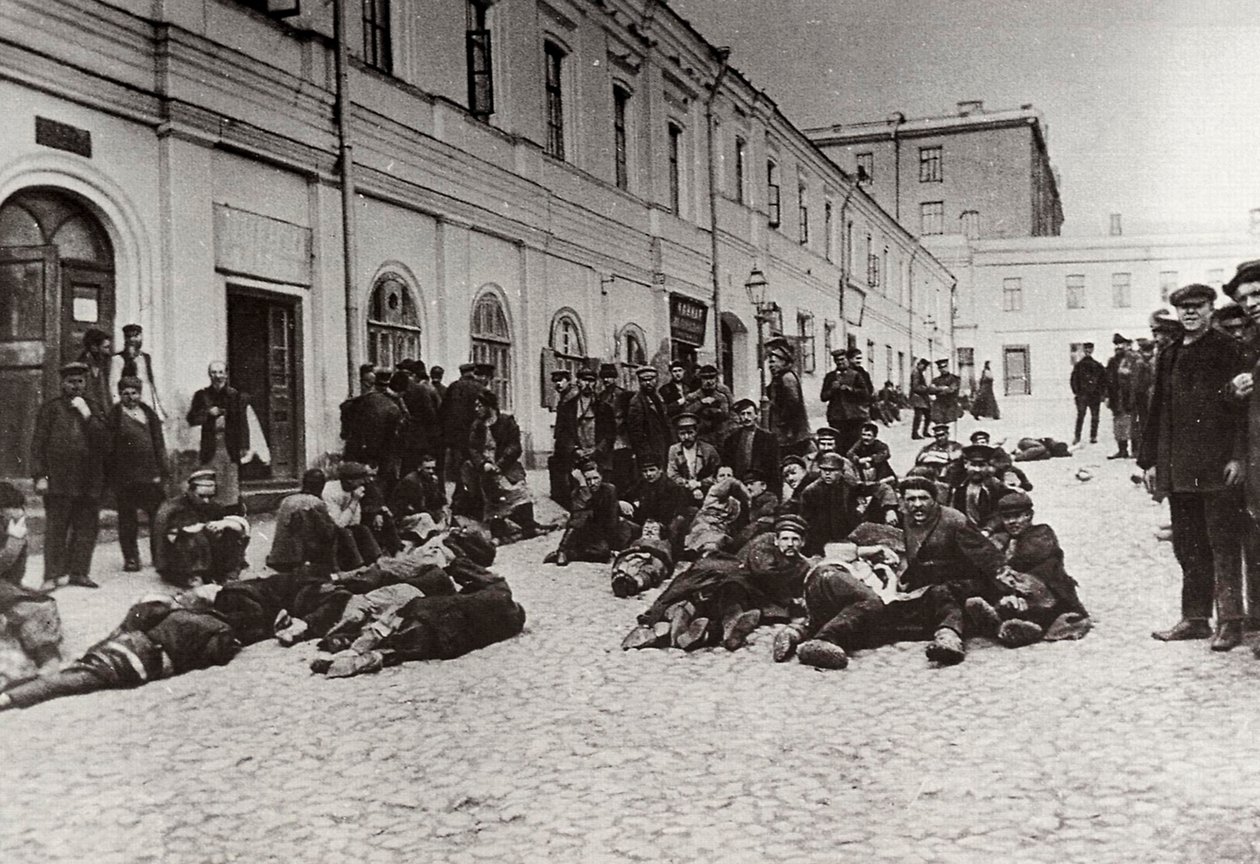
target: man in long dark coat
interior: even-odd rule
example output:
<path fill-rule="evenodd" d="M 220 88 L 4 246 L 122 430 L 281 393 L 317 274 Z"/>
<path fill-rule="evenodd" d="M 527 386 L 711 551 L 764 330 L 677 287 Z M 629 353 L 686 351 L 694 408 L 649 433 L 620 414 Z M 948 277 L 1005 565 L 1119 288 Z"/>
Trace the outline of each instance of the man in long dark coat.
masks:
<path fill-rule="evenodd" d="M 929 435 L 929 425 L 931 421 L 930 402 L 926 372 L 930 364 L 926 358 L 920 358 L 911 371 L 909 405 L 913 412 L 912 427 L 912 439 L 916 440 Z"/>
<path fill-rule="evenodd" d="M 1242 487 L 1245 478 L 1247 425 L 1238 404 L 1229 394 L 1232 378 L 1244 371 L 1242 355 L 1230 338 L 1212 329 L 1209 323 L 1215 289 L 1194 283 L 1174 291 L 1170 298 L 1184 329 L 1183 338 L 1160 352 L 1157 362 L 1154 394 L 1137 464 L 1145 470 L 1148 486 L 1170 498 L 1174 552 L 1182 568 L 1182 619 L 1171 628 L 1151 634 L 1160 641 L 1203 639 L 1213 635 L 1207 623 L 1215 600 L 1217 627 L 1210 648 L 1228 652 L 1242 640 L 1241 533 L 1245 527 Z"/>
<path fill-rule="evenodd" d="M 31 466 L 36 492 L 44 496 L 47 521 L 45 541 L 44 587 L 50 589 L 66 578 L 73 585 L 94 588 L 99 586 L 89 576 L 98 533 L 100 501 L 103 493 L 105 462 L 108 434 L 104 409 L 99 414 L 84 397 L 89 371 L 84 363 L 74 362 L 61 367 L 61 395 L 45 402 L 38 411 L 31 448 Z"/>
<path fill-rule="evenodd" d="M 409 384 L 401 396 L 407 412 L 407 420 L 402 433 L 402 441 L 399 450 L 400 459 L 399 476 L 405 476 L 417 469 L 424 454 L 440 456 L 443 444 L 439 414 L 440 398 L 430 382 L 424 362 L 413 359 L 405 359 L 397 367 L 409 376 Z"/>
<path fill-rule="evenodd" d="M 771 380 L 767 387 L 767 396 L 769 403 L 769 428 L 778 441 L 781 455 L 807 455 L 810 446 L 811 430 L 799 378 L 793 367 L 794 357 L 791 345 L 782 336 L 768 340 L 765 345 L 767 360 L 771 373 Z"/>
<path fill-rule="evenodd" d="M 198 458 L 199 466 L 213 470 L 218 480 L 218 502 L 240 512 L 239 469 L 242 458 L 250 452 L 251 444 L 247 416 L 248 396 L 229 384 L 226 364 L 221 361 L 214 361 L 207 367 L 211 385 L 195 392 L 186 418 L 189 426 L 200 427 Z"/>
<path fill-rule="evenodd" d="M 459 365 L 460 377 L 449 385 L 442 399 L 439 411 L 446 450 L 445 464 L 447 480 L 453 480 L 460 486 L 461 467 L 468 457 L 468 442 L 475 416 L 475 397 L 484 388 L 474 377 L 475 364 L 470 362 Z"/>
<path fill-rule="evenodd" d="M 639 382 L 639 389 L 629 399 L 626 410 L 626 424 L 629 443 L 636 459 L 652 454 L 663 460 L 673 439 L 672 429 L 663 403 L 656 391 L 657 371 L 653 366 L 644 366 L 635 371 Z"/>
<path fill-rule="evenodd" d="M 1090 413 L 1090 443 L 1096 443 L 1099 420 L 1099 408 L 1106 389 L 1106 375 L 1104 367 L 1093 357 L 1094 343 L 1086 342 L 1083 346 L 1084 356 L 1074 364 L 1069 383 L 1074 396 L 1077 411 L 1076 415 L 1073 444 L 1080 444 L 1086 410 Z"/>
<path fill-rule="evenodd" d="M 581 369 L 578 374 L 578 385 L 571 398 L 562 400 L 556 412 L 554 452 L 552 458 L 552 498 L 568 510 L 572 502 L 573 483 L 572 476 L 574 468 L 584 458 L 594 458 L 606 470 L 611 468 L 616 432 L 616 413 L 613 405 L 598 398 L 594 391 L 596 376 L 591 369 Z"/>
<path fill-rule="evenodd" d="M 952 423 L 959 419 L 963 413 L 959 403 L 959 396 L 961 385 L 960 377 L 950 372 L 948 367 L 949 361 L 946 357 L 936 361 L 937 373 L 928 388 L 932 396 L 931 414 L 933 423 Z"/>

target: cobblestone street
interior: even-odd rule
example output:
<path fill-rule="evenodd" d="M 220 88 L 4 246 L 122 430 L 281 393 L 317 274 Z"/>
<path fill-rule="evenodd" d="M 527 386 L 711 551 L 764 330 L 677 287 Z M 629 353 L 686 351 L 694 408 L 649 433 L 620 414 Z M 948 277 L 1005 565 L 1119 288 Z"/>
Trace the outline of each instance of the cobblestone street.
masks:
<path fill-rule="evenodd" d="M 929 669 L 920 643 L 858 653 L 846 672 L 826 672 L 770 660 L 773 629 L 760 629 L 740 652 L 621 651 L 618 645 L 647 601 L 614 599 L 603 567 L 578 563 L 563 569 L 538 564 L 556 536 L 503 548 L 497 564 L 530 616 L 522 636 L 451 662 L 416 663 L 345 681 L 309 674 L 314 645 L 250 647 L 228 666 L 138 688 L 78 697 L 0 716 L 0 860 L 7 862 L 575 862 L 633 861 L 916 862 L 1212 862 L 1260 860 L 1260 772 L 1255 771 L 1258 663 L 1247 648 L 1212 656 L 1205 642 L 1160 644 L 1148 635 L 1178 618 L 1179 575 L 1169 545 L 1152 537 L 1165 512 L 1129 480 L 1133 462 L 1107 462 L 1105 441 L 1073 457 L 1027 465 L 1039 518 L 1056 528 L 1096 626 L 1084 640 L 1011 650 L 977 642 L 961 667 Z M 137 596 L 159 584 L 151 572 L 123 575 L 116 544 L 97 550 L 98 591 L 59 590 L 68 659 L 107 632 Z M 902 470 L 915 453 L 904 425 L 884 433 Z M 260 563 L 270 542 L 266 524 L 258 526 L 250 557 Z M 998 437 L 1022 433 L 1007 422 L 984 424 Z M 1073 477 L 1082 465 L 1096 473 L 1088 483 Z M 955 437 L 963 441 L 975 425 L 967 417 Z"/>

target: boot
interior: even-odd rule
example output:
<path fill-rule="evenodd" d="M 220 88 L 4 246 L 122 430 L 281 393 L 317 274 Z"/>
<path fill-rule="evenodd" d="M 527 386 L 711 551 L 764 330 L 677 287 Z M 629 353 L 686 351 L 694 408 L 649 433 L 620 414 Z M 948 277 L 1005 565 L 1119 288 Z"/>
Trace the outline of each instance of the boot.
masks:
<path fill-rule="evenodd" d="M 997 634 L 997 641 L 1006 647 L 1011 648 L 1023 647 L 1034 643 L 1040 640 L 1044 633 L 1043 629 L 1036 623 L 1022 619 L 1011 619 L 1002 623 Z"/>
<path fill-rule="evenodd" d="M 936 631 L 933 641 L 926 646 L 925 653 L 929 661 L 935 662 L 943 666 L 960 664 L 965 658 L 965 650 L 961 637 L 953 629 L 942 628 Z"/>
<path fill-rule="evenodd" d="M 672 605 L 666 611 L 669 627 L 670 644 L 679 647 L 679 639 L 687 632 L 695 612 L 694 606 L 688 602 L 683 602 Z"/>
<path fill-rule="evenodd" d="M 1166 630 L 1152 632 L 1152 638 L 1163 642 L 1203 639 L 1209 639 L 1213 634 L 1205 618 L 1184 618 L 1172 627 Z"/>
<path fill-rule="evenodd" d="M 995 639 L 1002 624 L 1002 620 L 997 610 L 983 598 L 977 597 L 966 598 L 964 608 L 967 620 L 970 625 L 974 634 Z"/>
<path fill-rule="evenodd" d="M 1231 620 L 1219 624 L 1214 637 L 1210 644 L 1210 650 L 1217 652 L 1227 652 L 1240 645 L 1242 641 L 1242 622 L 1238 620 Z"/>
<path fill-rule="evenodd" d="M 761 609 L 752 609 L 727 618 L 724 623 L 723 634 L 723 646 L 729 651 L 734 651 L 743 646 L 749 634 L 759 626 L 761 618 Z"/>
<path fill-rule="evenodd" d="M 709 618 L 701 617 L 692 620 L 687 630 L 678 637 L 675 644 L 684 651 L 689 652 L 704 646 L 709 625 Z"/>
<path fill-rule="evenodd" d="M 775 662 L 785 662 L 796 652 L 797 646 L 802 640 L 803 635 L 799 627 L 793 624 L 788 624 L 779 630 L 774 639 L 773 646 L 773 658 Z"/>
<path fill-rule="evenodd" d="M 639 625 L 627 635 L 621 644 L 622 650 L 639 649 L 656 647 L 659 637 L 655 629 L 644 625 Z"/>
<path fill-rule="evenodd" d="M 843 648 L 833 643 L 816 639 L 803 642 L 797 650 L 798 659 L 802 664 L 812 666 L 816 668 L 841 670 L 846 668 L 848 664 L 848 657 Z"/>

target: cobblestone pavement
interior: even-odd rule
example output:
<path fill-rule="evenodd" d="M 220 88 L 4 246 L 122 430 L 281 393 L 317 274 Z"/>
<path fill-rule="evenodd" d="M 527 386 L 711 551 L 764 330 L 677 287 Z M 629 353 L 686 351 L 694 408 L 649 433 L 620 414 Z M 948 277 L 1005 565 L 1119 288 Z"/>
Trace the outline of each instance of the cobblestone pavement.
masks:
<path fill-rule="evenodd" d="M 1133 463 L 1107 462 L 1101 443 L 1075 457 L 1029 465 L 1040 517 L 1056 527 L 1097 626 L 1084 641 L 1010 650 L 979 644 L 958 668 L 929 669 L 919 643 L 859 653 L 845 672 L 823 672 L 770 660 L 771 629 L 758 631 L 744 651 L 621 651 L 617 646 L 645 601 L 613 598 L 603 567 L 577 564 L 563 569 L 538 564 L 555 536 L 501 549 L 499 564 L 530 616 L 522 636 L 453 662 L 413 664 L 350 680 L 326 680 L 307 673 L 314 646 L 248 648 L 228 667 L 191 674 L 132 691 L 94 694 L 0 716 L 0 860 L 7 862 L 506 862 L 705 861 L 844 862 L 1211 862 L 1260 860 L 1260 773 L 1257 769 L 1256 690 L 1260 668 L 1248 649 L 1212 656 L 1203 642 L 1159 645 L 1148 634 L 1177 618 L 1178 577 L 1169 546 L 1151 537 L 1163 514 L 1127 479 Z M 157 584 L 151 574 L 123 576 L 116 547 L 100 548 L 100 591 L 60 590 L 70 655 L 109 630 L 136 595 Z M 902 466 L 913 455 L 905 426 L 887 433 Z M 1084 484 L 1071 476 L 1080 465 L 1092 465 L 1096 478 Z M 990 422 L 997 435 L 1020 433 Z"/>

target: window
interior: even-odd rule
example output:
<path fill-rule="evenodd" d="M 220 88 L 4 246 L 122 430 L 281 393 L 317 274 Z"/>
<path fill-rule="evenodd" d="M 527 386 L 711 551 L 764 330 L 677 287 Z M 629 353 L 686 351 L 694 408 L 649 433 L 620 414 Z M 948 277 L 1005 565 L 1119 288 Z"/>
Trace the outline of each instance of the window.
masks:
<path fill-rule="evenodd" d="M 1109 236 L 1122 236 L 1122 225 L 1121 214 L 1117 213 L 1111 213 L 1109 219 Z"/>
<path fill-rule="evenodd" d="M 1085 289 L 1085 277 L 1081 274 L 1071 274 L 1066 276 L 1066 308 L 1071 309 L 1084 309 L 1086 304 Z"/>
<path fill-rule="evenodd" d="M 894 352 L 893 347 L 889 344 L 885 344 L 885 355 L 886 363 L 884 380 L 891 380 L 893 375 L 893 358 Z"/>
<path fill-rule="evenodd" d="M 1167 303 L 1171 294 L 1178 288 L 1178 271 L 1167 270 L 1160 272 L 1159 276 L 1160 294 L 1160 302 Z"/>
<path fill-rule="evenodd" d="M 615 182 L 617 187 L 623 190 L 627 190 L 629 185 L 628 172 L 627 125 L 627 110 L 630 94 L 625 88 L 613 86 Z"/>
<path fill-rule="evenodd" d="M 1003 346 L 1003 364 L 1005 388 L 1005 395 L 1031 395 L 1031 387 L 1029 363 L 1029 349 L 1027 345 L 1021 346 Z"/>
<path fill-rule="evenodd" d="M 806 246 L 809 242 L 810 236 L 809 213 L 806 187 L 801 183 L 798 187 L 799 233 L 799 243 Z"/>
<path fill-rule="evenodd" d="M 670 194 L 670 206 L 673 213 L 681 216 L 681 201 L 682 197 L 681 180 L 681 148 L 682 128 L 671 122 L 668 126 L 668 150 Z"/>
<path fill-rule="evenodd" d="M 486 121 L 494 112 L 491 36 L 487 23 L 488 0 L 469 0 L 467 8 L 466 59 L 468 82 L 468 105 L 471 115 Z"/>
<path fill-rule="evenodd" d="M 802 372 L 807 373 L 813 373 L 816 367 L 815 348 L 815 324 L 813 314 L 807 311 L 798 311 L 797 320 Z"/>
<path fill-rule="evenodd" d="M 828 261 L 834 260 L 833 204 L 830 200 L 824 202 L 824 250 L 825 256 Z"/>
<path fill-rule="evenodd" d="M 781 225 L 780 200 L 780 189 L 778 173 L 778 166 L 774 160 L 767 160 L 767 193 L 768 225 L 773 228 L 777 228 Z"/>
<path fill-rule="evenodd" d="M 857 178 L 859 183 L 874 180 L 873 165 L 873 152 L 862 152 L 856 154 L 856 166 Z"/>
<path fill-rule="evenodd" d="M 963 382 L 967 382 L 970 388 L 975 386 L 975 359 L 974 348 L 970 347 L 958 347 L 956 350 L 957 373 Z"/>
<path fill-rule="evenodd" d="M 868 368 L 868 373 L 872 373 L 872 379 L 875 366 L 875 341 L 868 339 L 866 345 L 866 350 L 865 361 Z"/>
<path fill-rule="evenodd" d="M 868 253 L 867 260 L 867 282 L 870 287 L 877 288 L 880 286 L 881 268 L 881 262 L 879 257 L 873 253 Z"/>
<path fill-rule="evenodd" d="M 742 137 L 737 136 L 735 140 L 735 184 L 736 200 L 743 204 L 747 204 L 745 181 L 747 150 L 747 141 Z"/>
<path fill-rule="evenodd" d="M 920 207 L 921 223 L 921 235 L 938 235 L 943 234 L 944 203 L 939 201 L 921 203 Z"/>
<path fill-rule="evenodd" d="M 830 359 L 832 350 L 835 346 L 835 341 L 836 321 L 824 320 L 824 356 Z"/>
<path fill-rule="evenodd" d="M 554 43 L 546 42 L 544 47 L 545 57 L 546 126 L 547 136 L 545 149 L 547 154 L 558 159 L 565 159 L 565 142 L 563 108 L 563 86 L 562 81 L 564 50 Z"/>
<path fill-rule="evenodd" d="M 586 365 L 586 352 L 581 327 L 575 313 L 568 309 L 558 312 L 552 322 L 550 338 L 550 346 L 554 352 L 554 369 L 568 370 L 575 379 L 579 370 Z"/>
<path fill-rule="evenodd" d="M 471 335 L 472 336 L 471 355 L 472 362 L 493 364 L 495 370 L 489 386 L 498 395 L 503 411 L 510 411 L 512 393 L 511 382 L 512 366 L 510 330 L 502 304 L 495 293 L 486 290 L 476 301 L 473 308 Z"/>
<path fill-rule="evenodd" d="M 393 368 L 403 359 L 418 359 L 421 355 L 421 331 L 417 305 L 406 283 L 396 273 L 385 273 L 377 279 L 369 303 L 367 319 L 368 344 L 367 348 L 368 360 L 377 366 Z"/>
<path fill-rule="evenodd" d="M 1112 299 L 1114 308 L 1129 308 L 1131 305 L 1131 273 L 1112 273 Z"/>
<path fill-rule="evenodd" d="M 363 59 L 366 64 L 388 74 L 392 69 L 390 27 L 390 0 L 363 0 L 362 7 L 363 39 Z"/>
<path fill-rule="evenodd" d="M 1015 312 L 1022 311 L 1023 306 L 1022 287 L 1022 282 L 1021 278 L 1016 277 L 1003 279 L 1003 311 L 1008 312 Z"/>
<path fill-rule="evenodd" d="M 962 226 L 962 232 L 966 238 L 972 240 L 980 238 L 980 215 L 978 211 L 970 210 L 962 212 L 960 219 Z"/>
<path fill-rule="evenodd" d="M 920 182 L 942 182 L 942 146 L 919 147 L 920 167 Z"/>
<path fill-rule="evenodd" d="M 904 388 L 905 384 L 905 352 L 901 351 L 898 351 L 897 356 L 897 386 L 900 388 Z"/>

